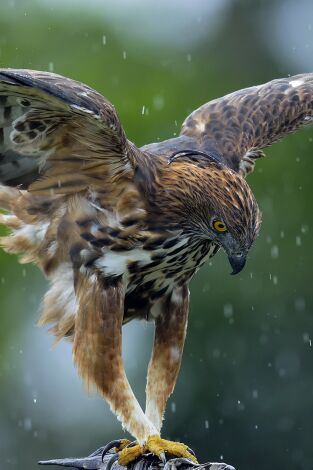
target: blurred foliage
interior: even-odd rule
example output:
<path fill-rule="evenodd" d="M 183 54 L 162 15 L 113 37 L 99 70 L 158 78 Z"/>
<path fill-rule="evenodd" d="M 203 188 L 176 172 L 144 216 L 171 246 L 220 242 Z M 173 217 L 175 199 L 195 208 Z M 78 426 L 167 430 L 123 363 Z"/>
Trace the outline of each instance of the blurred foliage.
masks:
<path fill-rule="evenodd" d="M 241 470 L 268 470 L 289 467 L 296 469 L 312 469 L 312 415 L 313 391 L 311 339 L 313 335 L 312 269 L 313 255 L 311 244 L 313 223 L 312 200 L 313 130 L 304 130 L 267 150 L 267 158 L 257 164 L 257 169 L 249 179 L 259 201 L 264 219 L 260 236 L 250 255 L 247 267 L 240 276 L 230 277 L 226 257 L 221 253 L 212 261 L 213 267 L 205 266 L 192 283 L 189 331 L 181 374 L 174 394 L 169 401 L 164 428 L 165 436 L 182 439 L 197 451 L 200 460 L 227 461 Z M 289 74 L 302 72 L 280 58 L 263 38 L 271 33 L 266 26 L 273 7 L 284 6 L 285 1 L 231 1 L 227 3 L 220 26 L 214 35 L 206 34 L 189 48 L 177 48 L 171 44 L 144 41 L 105 17 L 105 5 L 100 16 L 95 9 L 80 9 L 71 2 L 60 7 L 48 2 L 2 0 L 0 8 L 0 66 L 52 70 L 87 83 L 101 92 L 114 103 L 129 137 L 138 145 L 174 136 L 187 113 L 204 102 L 233 90 Z M 19 265 L 14 257 L 0 253 L 1 328 L 0 332 L 1 468 L 35 468 L 37 459 L 85 454 L 107 441 L 122 434 L 120 427 L 99 398 L 87 398 L 70 362 L 69 345 L 50 351 L 51 340 L 41 331 L 34 329 L 38 307 L 45 285 L 39 272 L 33 267 Z M 142 329 L 135 323 L 127 333 L 128 368 L 137 394 L 143 399 L 145 372 L 151 340 L 151 328 Z M 190 19 L 190 29 L 199 27 Z"/>

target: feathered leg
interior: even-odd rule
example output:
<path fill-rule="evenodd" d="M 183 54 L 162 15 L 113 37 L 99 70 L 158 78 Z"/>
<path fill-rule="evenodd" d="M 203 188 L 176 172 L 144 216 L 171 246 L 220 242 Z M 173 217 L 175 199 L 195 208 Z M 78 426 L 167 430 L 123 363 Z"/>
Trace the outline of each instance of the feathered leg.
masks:
<path fill-rule="evenodd" d="M 186 333 L 189 304 L 189 294 L 188 287 L 186 285 L 174 289 L 171 295 L 162 305 L 161 312 L 155 321 L 155 335 L 152 356 L 149 364 L 146 393 L 146 416 L 154 425 L 159 433 L 161 429 L 163 416 L 167 400 L 174 389 L 180 367 Z M 165 452 L 180 457 L 184 457 L 196 461 L 195 457 L 190 453 L 188 447 L 181 443 L 173 442 L 162 439 L 158 436 L 154 436 L 148 440 L 148 446 L 151 451 L 158 455 Z"/>
<path fill-rule="evenodd" d="M 124 426 L 137 440 L 142 445 L 149 436 L 157 434 L 157 430 L 150 422 L 143 412 L 133 393 L 126 376 L 122 358 L 122 323 L 124 311 L 124 290 L 122 278 L 117 278 L 109 283 L 96 274 L 87 275 L 78 272 L 76 276 L 75 287 L 79 307 L 75 324 L 74 344 L 73 349 L 74 359 L 80 373 L 85 380 L 88 386 L 94 384 L 110 405 L 111 409 L 118 417 Z"/>
<path fill-rule="evenodd" d="M 181 362 L 186 333 L 189 304 L 189 293 L 187 285 L 174 290 L 169 298 L 163 305 L 162 311 L 155 321 L 155 333 L 153 350 L 148 370 L 146 394 L 146 416 L 155 426 L 160 433 L 163 416 L 167 400 L 173 391 L 175 386 Z"/>

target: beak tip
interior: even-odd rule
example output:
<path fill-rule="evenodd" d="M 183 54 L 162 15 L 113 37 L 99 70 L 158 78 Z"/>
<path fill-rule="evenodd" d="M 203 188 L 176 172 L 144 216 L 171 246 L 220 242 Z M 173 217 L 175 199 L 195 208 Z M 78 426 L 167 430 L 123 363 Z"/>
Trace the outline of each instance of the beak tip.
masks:
<path fill-rule="evenodd" d="M 246 262 L 246 258 L 245 255 L 232 255 L 234 256 L 229 256 L 229 260 L 230 264 L 233 269 L 233 270 L 231 273 L 231 275 L 235 275 L 241 272 L 244 267 Z"/>

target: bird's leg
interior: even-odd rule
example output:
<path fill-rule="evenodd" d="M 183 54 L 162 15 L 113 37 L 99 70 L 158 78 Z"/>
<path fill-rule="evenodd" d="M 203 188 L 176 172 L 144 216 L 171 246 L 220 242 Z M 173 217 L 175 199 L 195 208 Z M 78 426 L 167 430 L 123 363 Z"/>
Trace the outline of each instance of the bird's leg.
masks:
<path fill-rule="evenodd" d="M 121 421 L 124 428 L 130 432 L 136 439 L 138 443 L 137 448 L 132 448 L 132 457 L 137 458 L 142 452 L 142 446 L 151 435 L 158 434 L 158 430 L 149 420 L 143 412 L 133 393 L 126 376 L 122 358 L 122 324 L 124 309 L 124 289 L 121 277 L 109 283 L 97 274 L 87 275 L 77 271 L 75 278 L 75 288 L 78 305 L 78 311 L 76 317 L 73 353 L 76 364 L 80 373 L 85 380 L 88 386 L 94 384 L 110 405 L 111 409 Z"/>
<path fill-rule="evenodd" d="M 148 369 L 146 393 L 146 416 L 155 426 L 160 433 L 163 416 L 167 400 L 173 391 L 175 386 L 180 366 L 186 333 L 189 303 L 189 294 L 187 286 L 183 286 L 174 290 L 171 295 L 164 303 L 158 316 L 155 321 L 155 333 L 153 349 Z"/>
<path fill-rule="evenodd" d="M 160 313 L 155 322 L 155 335 L 152 356 L 149 364 L 146 393 L 146 415 L 149 421 L 153 423 L 159 434 L 161 429 L 163 416 L 167 400 L 174 389 L 180 367 L 186 333 L 189 304 L 189 293 L 188 288 L 185 284 L 184 286 L 175 288 L 169 297 L 163 301 Z M 194 457 L 187 446 L 183 444 L 162 439 L 157 435 L 149 438 L 145 446 L 148 451 L 160 456 L 166 453 L 179 457 L 184 457 L 196 461 Z"/>

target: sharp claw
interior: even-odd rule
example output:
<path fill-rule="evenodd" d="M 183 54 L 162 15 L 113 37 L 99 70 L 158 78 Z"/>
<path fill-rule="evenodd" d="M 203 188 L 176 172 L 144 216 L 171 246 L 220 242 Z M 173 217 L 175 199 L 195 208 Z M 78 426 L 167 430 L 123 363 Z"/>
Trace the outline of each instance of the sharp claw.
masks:
<path fill-rule="evenodd" d="M 159 455 L 160 460 L 162 461 L 164 465 L 165 465 L 167 461 L 166 458 L 164 451 L 163 453 L 162 451 Z"/>
<path fill-rule="evenodd" d="M 137 441 L 133 441 L 129 443 L 125 448 L 130 448 L 136 446 L 134 445 L 138 445 L 138 442 Z"/>
<path fill-rule="evenodd" d="M 190 453 L 194 456 L 195 456 L 195 452 L 193 451 L 194 450 L 189 447 L 187 447 L 188 452 Z"/>
<path fill-rule="evenodd" d="M 88 458 L 93 457 L 100 455 L 102 455 L 103 451 L 104 450 L 106 446 L 103 446 L 99 448 L 98 449 L 88 456 Z"/>
<path fill-rule="evenodd" d="M 110 442 L 106 445 L 103 447 L 102 452 L 101 458 L 103 463 L 103 461 L 104 457 L 108 451 L 115 447 L 119 447 L 120 443 L 121 445 L 121 441 L 119 438 L 118 440 L 114 440 Z"/>
<path fill-rule="evenodd" d="M 106 466 L 106 470 L 111 470 L 111 469 L 116 461 L 117 461 L 119 457 L 118 453 L 117 453 L 113 455 L 109 460 Z"/>

